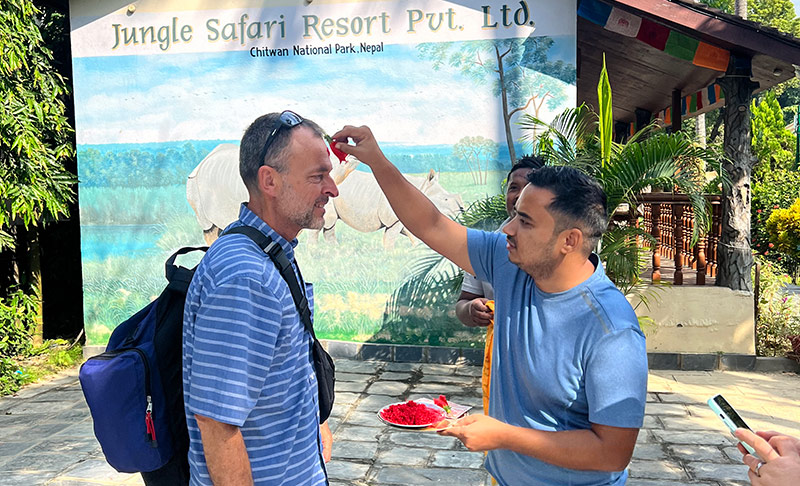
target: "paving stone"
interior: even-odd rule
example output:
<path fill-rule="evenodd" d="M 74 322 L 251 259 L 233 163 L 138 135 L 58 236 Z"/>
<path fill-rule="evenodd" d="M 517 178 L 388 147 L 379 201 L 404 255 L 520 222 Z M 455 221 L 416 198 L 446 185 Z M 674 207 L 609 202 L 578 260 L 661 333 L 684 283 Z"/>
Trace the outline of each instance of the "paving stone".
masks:
<path fill-rule="evenodd" d="M 409 385 L 406 383 L 389 381 L 385 382 L 378 381 L 369 386 L 368 393 L 373 394 L 388 395 L 397 398 L 401 397 L 408 389 Z"/>
<path fill-rule="evenodd" d="M 720 420 L 713 416 L 709 418 L 692 416 L 679 417 L 675 416 L 664 416 L 660 418 L 666 430 L 684 430 L 699 431 L 701 428 L 703 432 L 718 432 L 727 430 L 724 425 Z"/>
<path fill-rule="evenodd" d="M 326 466 L 329 477 L 333 479 L 346 480 L 357 480 L 365 477 L 370 467 L 369 465 L 355 463 L 344 461 L 332 461 L 326 465 Z"/>
<path fill-rule="evenodd" d="M 478 469 L 483 466 L 485 454 L 478 452 L 452 451 L 437 451 L 433 457 L 433 465 L 438 467 Z"/>
<path fill-rule="evenodd" d="M 671 453 L 685 461 L 700 461 L 727 462 L 725 456 L 719 448 L 711 446 L 689 445 L 672 444 L 668 446 Z"/>
<path fill-rule="evenodd" d="M 733 463 L 737 464 L 742 463 L 742 459 L 743 457 L 742 453 L 738 449 L 738 448 L 734 446 L 724 447 L 723 452 L 728 459 Z"/>
<path fill-rule="evenodd" d="M 633 458 L 637 459 L 654 460 L 663 460 L 667 458 L 662 446 L 659 444 L 636 444 L 633 454 Z"/>
<path fill-rule="evenodd" d="M 347 425 L 373 426 L 371 427 L 381 426 L 381 427 L 385 424 L 380 420 L 375 412 L 366 412 L 354 411 L 347 416 Z"/>
<path fill-rule="evenodd" d="M 378 454 L 375 466 L 395 465 L 418 466 L 422 466 L 426 465 L 431 454 L 430 450 L 425 448 L 413 447 L 393 447 Z"/>
<path fill-rule="evenodd" d="M 698 479 L 724 481 L 731 480 L 735 480 L 744 481 L 748 480 L 747 472 L 748 466 L 741 464 L 722 464 L 699 462 L 689 462 L 687 465 L 693 477 Z"/>
<path fill-rule="evenodd" d="M 678 465 L 673 464 L 667 461 L 646 461 L 633 459 L 630 465 L 630 473 L 631 477 L 639 478 L 658 479 L 681 480 L 687 479 L 687 476 L 682 468 Z"/>
<path fill-rule="evenodd" d="M 55 453 L 38 453 L 25 456 L 23 465 L 19 466 L 13 461 L 7 462 L 3 467 L 7 472 L 12 465 L 16 471 L 35 473 L 38 472 L 51 472 L 56 473 L 69 467 L 76 462 L 88 457 L 88 453 L 84 452 L 82 453 L 59 454 Z M 6 471 L 0 470 L 0 475 Z"/>
<path fill-rule="evenodd" d="M 68 437 L 56 437 L 39 442 L 32 448 L 25 453 L 28 454 L 38 454 L 51 452 L 56 453 L 76 454 L 81 453 L 91 453 L 100 450 L 100 446 L 94 436 L 89 439 Z"/>
<path fill-rule="evenodd" d="M 53 435 L 60 436 L 90 438 L 94 437 L 93 423 L 90 418 L 86 420 L 62 429 Z"/>
<path fill-rule="evenodd" d="M 636 478 L 632 478 L 627 481 L 626 486 L 683 486 L 688 483 L 682 480 L 678 481 L 660 480 L 644 479 Z M 691 484 L 694 485 L 701 485 L 718 486 L 718 483 L 714 483 L 698 482 L 692 481 Z"/>
<path fill-rule="evenodd" d="M 368 361 L 346 360 L 336 360 L 335 363 L 337 374 L 337 380 L 338 378 L 339 372 L 346 373 L 350 373 L 374 375 L 378 370 L 383 368 L 384 363 L 380 361 Z"/>
<path fill-rule="evenodd" d="M 675 444 L 685 444 L 708 445 L 726 446 L 732 444 L 723 433 L 716 434 L 700 432 L 688 432 L 665 430 L 653 430 L 652 432 L 656 438 L 664 442 Z"/>
<path fill-rule="evenodd" d="M 341 419 L 342 418 L 338 417 L 330 416 L 327 422 L 332 434 L 336 434 L 338 428 L 341 424 Z"/>
<path fill-rule="evenodd" d="M 433 375 L 422 376 L 420 383 L 424 384 L 435 383 L 440 383 L 456 385 L 476 386 L 481 382 L 474 377 L 466 376 Z"/>
<path fill-rule="evenodd" d="M 421 383 L 412 388 L 412 392 L 419 394 L 427 394 L 437 396 L 440 394 L 451 395 L 457 394 L 470 393 L 472 390 L 456 385 L 432 384 Z"/>
<path fill-rule="evenodd" d="M 371 377 L 371 375 L 360 374 L 340 371 L 337 367 L 335 375 L 336 382 L 360 382 L 362 383 L 368 381 Z"/>
<path fill-rule="evenodd" d="M 413 376 L 411 372 L 399 372 L 385 371 L 379 376 L 379 381 L 405 381 L 410 380 Z"/>
<path fill-rule="evenodd" d="M 362 381 L 342 382 L 337 379 L 335 386 L 335 391 L 337 395 L 342 392 L 346 392 L 361 393 L 365 390 L 368 385 L 367 381 Z"/>
<path fill-rule="evenodd" d="M 405 485 L 423 486 L 432 485 L 449 485 L 470 486 L 483 484 L 486 479 L 486 473 L 481 471 L 458 469 L 434 468 L 383 467 L 379 469 L 375 477 L 375 483 Z"/>
<path fill-rule="evenodd" d="M 39 414 L 43 413 L 50 414 L 71 408 L 75 404 L 72 402 L 62 402 L 40 401 L 26 401 L 14 407 L 11 411 L 13 415 L 20 415 Z"/>
<path fill-rule="evenodd" d="M 458 375 L 476 377 L 481 377 L 483 372 L 482 366 L 460 366 L 455 370 L 455 374 Z"/>
<path fill-rule="evenodd" d="M 361 441 L 365 441 L 370 442 L 378 440 L 378 437 L 382 432 L 384 428 L 347 425 L 342 425 L 337 432 L 337 436 L 340 440 Z"/>
<path fill-rule="evenodd" d="M 18 440 L 13 442 L 7 441 L 0 442 L 0 462 L 4 462 L 5 459 L 15 456 L 32 447 L 34 443 L 27 441 L 20 441 L 21 437 L 17 437 Z"/>
<path fill-rule="evenodd" d="M 688 415 L 688 411 L 684 405 L 671 403 L 646 403 L 645 413 L 650 415 L 669 416 L 684 416 Z"/>
<path fill-rule="evenodd" d="M 422 365 L 418 363 L 402 363 L 394 362 L 392 363 L 387 363 L 385 366 L 385 371 L 400 372 L 408 372 L 419 371 Z"/>
<path fill-rule="evenodd" d="M 370 460 L 374 459 L 377 453 L 377 445 L 378 444 L 360 441 L 335 440 L 332 451 L 332 455 L 333 459 L 347 459 Z"/>
<path fill-rule="evenodd" d="M 434 432 L 393 432 L 389 434 L 389 441 L 395 444 L 412 447 L 423 447 L 435 449 L 453 449 L 460 441 L 453 437 L 440 436 Z"/>
<path fill-rule="evenodd" d="M 422 364 L 420 368 L 424 376 L 429 375 L 453 375 L 457 367 L 453 365 L 437 364 Z"/>
<path fill-rule="evenodd" d="M 334 400 L 335 407 L 348 406 L 352 405 L 361 398 L 361 393 L 345 392 L 339 393 L 338 391 L 335 395 L 335 402 Z"/>
<path fill-rule="evenodd" d="M 385 395 L 369 395 L 358 403 L 356 410 L 360 412 L 375 412 L 388 405 L 398 402 L 398 398 Z"/>
<path fill-rule="evenodd" d="M 657 428 L 659 429 L 663 428 L 656 416 L 649 415 L 645 415 L 643 423 L 642 428 L 649 429 Z"/>
<path fill-rule="evenodd" d="M 54 473 L 38 472 L 33 472 L 29 473 L 16 471 L 11 473 L 5 472 L 0 475 L 0 486 L 18 486 L 22 485 L 29 486 L 38 486 L 48 484 L 56 484 L 47 482 L 54 478 Z"/>

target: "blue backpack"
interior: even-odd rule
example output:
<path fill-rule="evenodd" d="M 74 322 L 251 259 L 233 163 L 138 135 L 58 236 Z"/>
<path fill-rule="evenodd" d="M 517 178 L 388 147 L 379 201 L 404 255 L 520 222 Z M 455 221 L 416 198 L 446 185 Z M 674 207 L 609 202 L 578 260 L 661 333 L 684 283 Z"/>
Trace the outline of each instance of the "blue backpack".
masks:
<path fill-rule="evenodd" d="M 81 366 L 79 377 L 84 395 L 92 416 L 95 435 L 109 464 L 118 471 L 127 473 L 142 472 L 146 485 L 150 479 L 175 478 L 172 484 L 188 484 L 188 461 L 189 439 L 185 416 L 182 382 L 182 338 L 184 305 L 187 291 L 196 267 L 191 269 L 174 265 L 177 256 L 195 251 L 206 251 L 208 247 L 185 247 L 174 253 L 166 262 L 165 267 L 168 284 L 158 298 L 115 328 L 110 337 L 105 352 L 89 359 Z M 321 422 L 327 420 L 334 402 L 334 362 L 315 337 L 307 301 L 299 286 L 291 264 L 279 245 L 252 227 L 241 226 L 229 229 L 220 236 L 235 233 L 246 235 L 262 248 L 275 263 L 289 286 L 302 321 L 314 339 L 310 351 L 318 381 Z"/>
<path fill-rule="evenodd" d="M 90 358 L 81 366 L 79 377 L 83 392 L 92 416 L 95 435 L 109 464 L 118 471 L 127 473 L 156 471 L 178 454 L 184 456 L 175 458 L 188 470 L 188 458 L 189 440 L 185 417 L 182 386 L 182 326 L 185 298 L 194 270 L 173 264 L 177 256 L 195 251 L 205 251 L 208 247 L 185 247 L 174 253 L 165 263 L 168 284 L 158 298 L 116 327 L 112 333 L 104 353 Z"/>

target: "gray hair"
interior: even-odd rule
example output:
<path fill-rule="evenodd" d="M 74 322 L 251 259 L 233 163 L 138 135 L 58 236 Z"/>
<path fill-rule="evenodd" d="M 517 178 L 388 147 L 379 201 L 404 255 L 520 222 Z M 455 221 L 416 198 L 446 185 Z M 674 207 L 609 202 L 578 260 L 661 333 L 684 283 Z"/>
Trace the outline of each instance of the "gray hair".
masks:
<path fill-rule="evenodd" d="M 260 166 L 266 165 L 281 173 L 286 170 L 289 143 L 291 132 L 297 127 L 280 129 L 276 134 L 275 138 L 268 149 L 262 161 L 259 158 L 269 135 L 281 113 L 269 113 L 258 118 L 247 128 L 241 140 L 239 154 L 239 173 L 248 190 L 257 187 L 257 176 Z M 310 129 L 317 135 L 322 137 L 324 132 L 316 123 L 308 119 L 303 119 L 301 125 Z"/>

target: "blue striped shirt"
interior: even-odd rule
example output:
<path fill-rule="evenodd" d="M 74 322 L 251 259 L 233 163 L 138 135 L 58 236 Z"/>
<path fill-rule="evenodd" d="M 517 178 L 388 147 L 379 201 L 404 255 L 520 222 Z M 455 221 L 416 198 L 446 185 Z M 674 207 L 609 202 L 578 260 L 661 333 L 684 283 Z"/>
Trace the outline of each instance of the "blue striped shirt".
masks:
<path fill-rule="evenodd" d="M 188 291 L 184 313 L 183 348 L 183 375 L 185 407 L 190 439 L 191 486 L 211 485 L 199 429 L 194 415 L 198 414 L 240 428 L 249 458 L 255 485 L 327 485 L 320 440 L 317 383 L 310 355 L 311 336 L 301 322 L 288 286 L 268 256 L 247 235 L 233 234 L 218 239 L 210 248 L 198 267 Z M 290 244 L 243 204 L 238 219 L 231 226 L 250 225 L 260 230 L 282 246 L 291 262 L 294 258 L 295 239 Z M 313 315 L 313 291 L 308 283 L 306 292 Z"/>

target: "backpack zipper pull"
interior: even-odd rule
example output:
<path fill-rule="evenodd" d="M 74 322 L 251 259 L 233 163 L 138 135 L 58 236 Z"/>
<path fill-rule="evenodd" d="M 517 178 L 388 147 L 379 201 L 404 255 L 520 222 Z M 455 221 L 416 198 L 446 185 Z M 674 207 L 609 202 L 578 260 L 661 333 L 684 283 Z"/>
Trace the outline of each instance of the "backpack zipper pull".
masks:
<path fill-rule="evenodd" d="M 155 448 L 159 447 L 158 446 L 156 438 L 155 429 L 152 417 L 152 398 L 148 394 L 147 398 L 146 419 L 145 417 L 147 435 L 151 443 L 151 447 Z"/>

